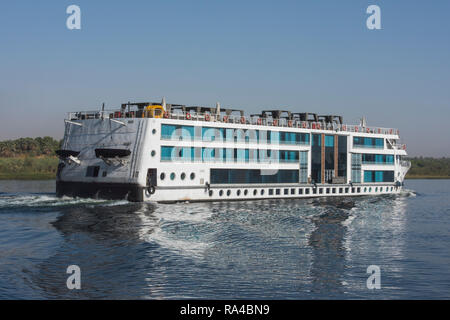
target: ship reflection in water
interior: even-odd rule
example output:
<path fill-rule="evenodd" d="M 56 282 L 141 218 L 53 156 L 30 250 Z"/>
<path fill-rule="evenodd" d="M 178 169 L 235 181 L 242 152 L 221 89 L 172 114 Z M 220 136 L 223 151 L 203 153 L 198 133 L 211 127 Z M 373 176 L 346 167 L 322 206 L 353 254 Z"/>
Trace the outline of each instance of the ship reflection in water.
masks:
<path fill-rule="evenodd" d="M 366 267 L 375 264 L 391 275 L 382 278 L 395 290 L 391 277 L 400 276 L 401 270 L 392 265 L 392 259 L 401 259 L 403 251 L 404 207 L 405 197 L 376 197 L 300 200 L 202 203 L 182 203 L 169 205 L 110 202 L 60 207 L 58 216 L 52 224 L 63 238 L 52 254 L 38 265 L 37 271 L 27 274 L 27 281 L 46 298 L 146 298 L 157 299 L 180 298 L 259 298 L 289 299 L 310 298 L 381 297 L 383 293 L 372 292 L 366 288 Z M 81 268 L 82 290 L 67 290 L 65 268 L 74 264 Z"/>

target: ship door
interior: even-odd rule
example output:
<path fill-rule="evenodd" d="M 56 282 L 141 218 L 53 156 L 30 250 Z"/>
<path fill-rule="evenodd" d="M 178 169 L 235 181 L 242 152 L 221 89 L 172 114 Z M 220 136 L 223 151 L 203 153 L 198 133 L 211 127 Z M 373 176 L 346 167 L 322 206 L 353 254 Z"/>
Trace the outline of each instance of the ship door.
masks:
<path fill-rule="evenodd" d="M 149 168 L 147 174 L 147 187 L 153 187 L 157 186 L 157 169 L 151 168 Z"/>

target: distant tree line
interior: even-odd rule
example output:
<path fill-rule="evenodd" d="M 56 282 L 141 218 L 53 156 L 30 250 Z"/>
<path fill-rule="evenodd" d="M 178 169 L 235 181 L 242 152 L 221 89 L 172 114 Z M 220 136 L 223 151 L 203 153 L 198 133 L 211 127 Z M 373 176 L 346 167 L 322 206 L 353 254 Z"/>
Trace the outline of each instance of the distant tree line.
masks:
<path fill-rule="evenodd" d="M 19 157 L 23 156 L 27 157 L 42 156 L 55 156 L 55 151 L 59 149 L 62 142 L 62 140 L 59 141 L 52 138 L 53 137 L 45 136 L 47 137 L 27 138 L 23 138 L 12 140 L 0 141 L 0 157 L 6 158 Z"/>
<path fill-rule="evenodd" d="M 407 176 L 423 176 L 450 177 L 450 158 L 446 158 L 444 157 L 440 158 L 422 157 L 415 157 L 413 158 L 408 158 L 411 162 L 411 168 L 408 172 Z"/>

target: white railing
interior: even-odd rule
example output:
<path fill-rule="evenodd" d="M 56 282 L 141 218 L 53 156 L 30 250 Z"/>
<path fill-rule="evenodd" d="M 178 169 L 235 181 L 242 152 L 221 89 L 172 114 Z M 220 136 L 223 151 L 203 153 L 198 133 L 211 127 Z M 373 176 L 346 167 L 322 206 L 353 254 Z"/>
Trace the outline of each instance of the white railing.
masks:
<path fill-rule="evenodd" d="M 304 121 L 283 119 L 263 118 L 256 116 L 245 117 L 243 116 L 229 115 L 219 116 L 206 113 L 196 113 L 192 114 L 188 112 L 164 112 L 163 118 L 172 119 L 209 122 L 213 123 L 217 122 L 224 123 L 244 124 L 273 127 L 300 128 L 322 131 L 349 132 L 356 132 L 373 134 L 394 135 L 399 135 L 399 130 L 392 128 L 370 127 L 364 127 L 357 125 L 351 125 L 332 123 Z M 152 116 L 148 111 L 128 111 L 124 112 L 115 110 L 108 110 L 104 111 L 92 111 L 68 112 L 68 120 L 105 119 L 109 118 L 113 119 L 128 118 L 143 118 Z"/>

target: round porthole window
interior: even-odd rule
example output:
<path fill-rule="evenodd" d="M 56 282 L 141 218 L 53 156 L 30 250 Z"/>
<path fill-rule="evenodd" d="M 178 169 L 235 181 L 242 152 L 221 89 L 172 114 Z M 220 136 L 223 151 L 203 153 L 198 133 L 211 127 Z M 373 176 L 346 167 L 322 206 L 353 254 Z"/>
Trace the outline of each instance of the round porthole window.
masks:
<path fill-rule="evenodd" d="M 213 190 L 210 190 L 209 193 L 210 198 L 213 194 Z"/>
<path fill-rule="evenodd" d="M 173 180 L 174 180 L 176 176 L 175 173 L 172 172 L 170 175 L 170 179 Z"/>
<path fill-rule="evenodd" d="M 256 188 L 253 192 L 253 195 L 256 196 L 257 195 L 257 191 Z"/>
<path fill-rule="evenodd" d="M 183 174 L 182 172 L 180 176 L 181 180 L 184 180 L 186 176 L 187 175 L 183 172 Z"/>
<path fill-rule="evenodd" d="M 376 187 L 375 190 L 375 192 L 378 192 L 378 187 Z"/>
<path fill-rule="evenodd" d="M 261 195 L 264 195 L 264 190 L 263 188 L 260 192 Z"/>
<path fill-rule="evenodd" d="M 192 172 L 190 175 L 190 179 L 193 180 L 195 179 L 195 173 Z"/>
<path fill-rule="evenodd" d="M 248 192 L 248 190 L 244 190 L 244 195 L 247 196 Z"/>
<path fill-rule="evenodd" d="M 365 192 L 367 192 L 367 188 L 365 186 L 364 191 Z"/>
<path fill-rule="evenodd" d="M 152 132 L 152 134 L 156 134 L 156 129 L 153 129 Z"/>
<path fill-rule="evenodd" d="M 227 196 L 230 196 L 231 194 L 231 190 L 227 190 Z"/>
<path fill-rule="evenodd" d="M 223 196 L 223 190 L 220 190 L 219 193 L 220 196 Z"/>
<path fill-rule="evenodd" d="M 165 179 L 165 173 L 161 173 L 160 175 L 160 179 L 163 180 Z"/>
<path fill-rule="evenodd" d="M 151 155 L 153 158 L 156 154 L 156 151 L 154 150 L 151 151 Z"/>
<path fill-rule="evenodd" d="M 373 191 L 372 190 L 371 186 L 369 189 L 369 192 Z"/>
<path fill-rule="evenodd" d="M 241 192 L 241 190 L 237 190 L 237 196 L 240 196 Z"/>

